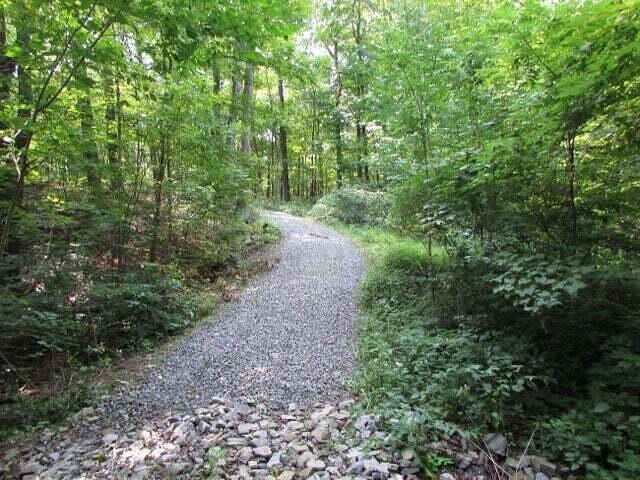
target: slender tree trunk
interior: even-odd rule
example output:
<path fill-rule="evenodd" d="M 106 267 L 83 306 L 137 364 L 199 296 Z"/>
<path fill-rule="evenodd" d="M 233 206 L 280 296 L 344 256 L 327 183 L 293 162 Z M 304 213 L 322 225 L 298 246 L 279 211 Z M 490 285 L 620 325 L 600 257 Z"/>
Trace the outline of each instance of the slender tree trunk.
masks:
<path fill-rule="evenodd" d="M 12 171 L 7 178 L 0 178 L 0 211 L 2 228 L 0 231 L 0 258 L 3 257 L 12 219 L 16 201 L 15 197 L 18 177 Z M 4 105 L 9 100 L 11 84 L 14 75 L 16 66 L 14 61 L 8 57 L 4 56 L 7 47 L 6 30 L 6 23 L 4 7 L 0 4 L 0 104 Z M 12 143 L 0 139 L 0 148 L 4 149 L 10 147 Z M 7 157 L 7 168 L 13 170 L 14 168 L 10 159 L 12 156 L 10 153 Z M 0 120 L 0 130 L 6 130 L 9 126 Z M 4 131 L 1 136 L 4 137 Z"/>
<path fill-rule="evenodd" d="M 343 184 L 343 166 L 342 133 L 342 118 L 340 110 L 341 102 L 342 90 L 341 73 L 339 61 L 339 45 L 337 39 L 333 43 L 333 49 L 327 46 L 327 49 L 332 59 L 335 79 L 334 84 L 334 114 L 335 124 L 334 137 L 336 156 L 336 183 L 338 188 L 341 188 Z"/>
<path fill-rule="evenodd" d="M 273 167 L 275 156 L 275 130 L 272 129 L 269 141 L 270 146 L 270 150 L 269 155 L 267 166 L 267 183 L 266 198 L 273 198 L 273 172 L 274 168 Z"/>
<path fill-rule="evenodd" d="M 25 179 L 29 172 L 29 150 L 32 138 L 32 133 L 27 127 L 34 115 L 29 107 L 23 107 L 18 112 L 18 116 L 22 124 L 20 129 L 16 136 L 12 156 L 14 160 L 15 173 L 11 177 L 11 184 L 7 187 L 8 207 L 3 213 L 2 230 L 0 234 L 0 258 L 4 258 L 5 252 L 16 254 L 22 249 L 22 242 L 12 234 L 15 226 L 15 216 L 22 207 L 24 197 Z M 22 65 L 17 64 L 18 86 L 18 95 L 22 104 L 27 106 L 33 105 L 33 96 L 30 72 Z M 22 23 L 18 23 L 16 34 L 16 45 L 25 51 L 30 49 L 31 38 Z M 4 81 L 2 85 L 9 86 Z"/>
<path fill-rule="evenodd" d="M 92 193 L 95 194 L 99 193 L 100 187 L 100 176 L 98 172 L 98 168 L 99 158 L 96 145 L 94 139 L 94 132 L 95 124 L 93 118 L 92 105 L 89 95 L 86 95 L 78 101 L 78 107 L 81 117 L 81 128 L 83 140 L 83 151 L 82 155 L 85 163 L 86 169 L 87 181 Z"/>
<path fill-rule="evenodd" d="M 221 109 L 220 104 L 220 95 L 222 88 L 222 80 L 220 70 L 217 64 L 214 62 L 212 66 L 213 80 L 213 92 L 215 96 L 214 116 L 214 120 L 215 124 L 212 129 L 215 138 L 220 141 L 222 140 L 221 136 L 221 132 L 223 121 Z"/>
<path fill-rule="evenodd" d="M 20 153 L 20 175 L 23 179 L 28 173 L 29 164 L 28 161 L 28 152 L 32 137 L 32 133 L 25 128 L 22 128 L 15 141 L 15 147 Z M 24 66 L 19 64 L 18 67 L 18 93 L 21 100 L 24 105 L 31 105 L 33 101 L 33 96 L 31 82 L 31 74 Z M 30 35 L 23 30 L 23 28 L 19 28 L 17 32 L 17 45 L 28 52 L 31 41 Z M 29 108 L 23 108 L 18 112 L 19 116 L 23 121 L 26 127 L 32 114 Z M 20 199 L 22 196 L 22 192 L 20 192 Z"/>
<path fill-rule="evenodd" d="M 313 101 L 313 113 L 311 129 L 311 153 L 310 157 L 311 167 L 311 182 L 309 194 L 310 197 L 315 197 L 317 188 L 317 174 L 316 167 L 317 169 L 316 160 L 316 124 L 317 126 L 316 113 L 315 92 L 314 90 Z"/>
<path fill-rule="evenodd" d="M 339 119 L 335 129 L 336 159 L 336 184 L 337 188 L 343 187 L 344 183 L 344 171 L 343 150 L 342 133 L 342 129 L 341 120 Z"/>
<path fill-rule="evenodd" d="M 565 138 L 566 160 L 567 194 L 567 202 L 569 213 L 569 232 L 570 242 L 574 250 L 577 246 L 578 240 L 578 215 L 575 197 L 576 197 L 577 172 L 576 170 L 575 147 L 575 132 L 567 133 Z"/>
<path fill-rule="evenodd" d="M 357 178 L 361 181 L 363 176 L 362 161 L 362 142 L 361 131 L 362 133 L 360 122 L 359 124 L 359 120 L 356 124 L 356 145 L 357 155 L 356 170 Z"/>
<path fill-rule="evenodd" d="M 238 67 L 236 66 L 232 75 L 231 87 L 231 102 L 229 108 L 228 124 L 231 129 L 227 141 L 229 150 L 234 151 L 236 148 L 236 138 L 235 133 L 233 130 L 235 124 L 238 118 L 239 102 L 239 98 L 242 88 L 242 84 L 238 77 L 239 77 Z"/>
<path fill-rule="evenodd" d="M 278 153 L 277 139 L 278 133 L 277 125 L 274 120 L 270 127 L 270 154 L 268 168 L 268 177 L 267 194 L 268 198 L 275 198 L 278 188 L 276 188 L 278 181 L 277 169 L 278 163 L 277 157 Z M 265 73 L 265 77 L 269 103 L 270 116 L 275 119 L 275 111 L 270 78 L 268 69 Z"/>
<path fill-rule="evenodd" d="M 4 55 L 7 47 L 6 24 L 6 20 L 4 11 L 4 7 L 0 6 L 0 104 L 4 105 L 6 101 L 10 98 L 10 89 L 16 66 L 15 61 Z M 0 130 L 5 130 L 9 126 L 0 120 Z M 0 141 L 0 147 L 6 147 L 10 144 L 5 144 L 4 141 Z"/>
<path fill-rule="evenodd" d="M 302 175 L 302 160 L 303 154 L 299 155 L 297 160 L 296 175 L 296 196 L 299 197 L 301 196 L 302 188 L 302 184 L 303 180 Z"/>
<path fill-rule="evenodd" d="M 251 137 L 251 127 L 253 111 L 254 81 L 254 68 L 251 63 L 247 63 L 245 67 L 245 71 L 243 87 L 243 129 L 241 139 L 241 151 L 245 154 L 251 154 L 251 145 L 250 141 Z"/>
<path fill-rule="evenodd" d="M 154 156 L 157 155 L 158 161 L 156 168 L 154 170 L 154 212 L 152 226 L 152 233 L 149 254 L 149 261 L 154 262 L 158 260 L 159 244 L 159 237 L 161 225 L 163 190 L 166 167 L 166 140 L 162 139 L 159 146 L 158 151 Z"/>
<path fill-rule="evenodd" d="M 167 186 L 164 193 L 166 208 L 166 218 L 165 223 L 167 226 L 167 246 L 171 249 L 170 252 L 174 252 L 176 244 L 175 240 L 174 217 L 174 197 L 172 188 L 173 168 L 173 161 L 174 156 L 178 158 L 179 163 L 182 151 L 179 143 L 169 151 L 169 144 L 165 141 L 165 165 L 166 171 L 165 175 L 167 180 Z"/>
<path fill-rule="evenodd" d="M 82 138 L 82 155 L 85 165 L 87 180 L 90 190 L 90 194 L 95 197 L 100 196 L 101 184 L 101 179 L 98 171 L 99 167 L 99 159 L 97 147 L 95 140 L 95 124 L 92 107 L 90 91 L 84 90 L 77 103 L 77 107 L 80 114 L 80 118 Z M 77 68 L 76 79 L 82 82 L 88 82 L 86 68 L 83 64 Z"/>
<path fill-rule="evenodd" d="M 361 126 L 362 130 L 361 139 L 363 143 L 364 166 L 363 165 L 364 171 L 364 178 L 367 183 L 370 181 L 369 171 L 368 158 L 368 142 L 366 126 L 364 124 Z"/>
<path fill-rule="evenodd" d="M 105 116 L 106 147 L 109 172 L 109 189 L 115 202 L 123 202 L 124 179 L 122 169 L 122 150 L 121 146 L 122 132 L 120 109 L 120 91 L 119 84 L 109 70 L 105 75 L 104 82 L 104 94 L 107 101 Z M 122 267 L 124 260 L 124 242 L 126 237 L 124 219 L 121 217 L 119 222 L 114 226 L 113 239 L 111 250 L 112 256 L 118 267 Z"/>
<path fill-rule="evenodd" d="M 286 202 L 290 202 L 289 176 L 288 165 L 287 136 L 287 131 L 285 126 L 282 122 L 279 129 L 281 172 L 281 199 Z M 284 82 L 282 78 L 279 78 L 278 83 L 278 90 L 281 109 L 283 115 L 284 113 L 285 101 Z"/>
<path fill-rule="evenodd" d="M 110 174 L 110 189 L 112 193 L 121 194 L 124 187 L 124 181 L 122 169 L 122 122 L 121 107 L 120 88 L 119 81 L 110 74 L 105 78 L 105 96 L 108 102 L 105 115 L 105 120 L 107 139 L 107 152 Z"/>
<path fill-rule="evenodd" d="M 366 164 L 366 152 L 367 148 L 366 143 L 367 139 L 366 126 L 363 116 L 365 110 L 364 103 L 366 91 L 363 71 L 365 66 L 364 49 L 364 39 L 365 31 L 364 16 L 362 0 L 354 0 L 353 4 L 355 21 L 352 27 L 358 62 L 355 74 L 356 91 L 356 95 L 359 101 L 358 111 L 356 115 L 357 145 L 357 176 L 360 181 L 364 180 L 368 182 L 369 178 L 368 167 Z"/>

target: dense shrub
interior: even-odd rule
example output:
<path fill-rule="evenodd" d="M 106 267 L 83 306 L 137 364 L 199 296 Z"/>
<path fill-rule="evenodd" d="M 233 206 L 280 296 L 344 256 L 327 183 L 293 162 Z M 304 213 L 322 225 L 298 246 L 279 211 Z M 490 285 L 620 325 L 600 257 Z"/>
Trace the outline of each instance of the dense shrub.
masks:
<path fill-rule="evenodd" d="M 493 336 L 469 329 L 449 330 L 436 327 L 438 322 L 431 297 L 431 283 L 425 275 L 428 265 L 425 251 L 417 246 L 413 249 L 407 248 L 393 249 L 367 276 L 362 289 L 361 302 L 364 312 L 360 331 L 359 358 L 363 365 L 355 385 L 369 402 L 379 407 L 399 441 L 413 443 L 418 447 L 427 439 L 432 438 L 449 423 L 478 429 L 489 428 L 505 428 L 508 420 L 521 410 L 525 391 L 535 389 L 546 381 L 541 366 L 532 358 L 525 364 L 519 356 L 522 349 L 515 348 L 505 338 L 503 342 Z"/>
<path fill-rule="evenodd" d="M 185 326 L 193 320 L 195 309 L 176 273 L 152 264 L 145 264 L 140 269 L 98 278 L 84 277 L 86 284 L 73 294 L 67 294 L 55 280 L 47 283 L 46 290 L 19 297 L 4 297 L 1 306 L 3 335 L 0 348 L 16 367 L 29 367 L 36 359 L 44 357 L 49 358 L 57 352 L 79 360 L 87 360 L 97 354 L 106 354 L 118 349 L 135 346 L 147 338 L 160 338 Z"/>
<path fill-rule="evenodd" d="M 85 302 L 74 309 L 76 317 L 87 320 L 88 348 L 110 350 L 135 346 L 146 339 L 155 339 L 164 337 L 190 324 L 195 319 L 195 306 L 177 275 L 163 270 L 152 264 L 146 264 L 142 269 L 96 283 L 88 294 Z"/>
<path fill-rule="evenodd" d="M 252 249 L 273 241 L 278 237 L 279 231 L 276 226 L 263 220 L 251 209 L 244 209 L 239 220 L 230 220 L 210 229 L 205 238 L 198 241 L 193 239 L 185 241 L 176 246 L 175 261 L 181 269 L 191 277 L 213 279 L 220 275 L 224 270 L 241 268 L 248 249 Z"/>
<path fill-rule="evenodd" d="M 426 176 L 422 174 L 416 174 L 395 186 L 391 191 L 392 202 L 389 211 L 389 222 L 396 230 L 414 233 L 415 232 L 424 232 L 424 227 L 420 222 L 424 212 L 423 206 L 429 202 L 430 190 L 425 188 Z"/>
<path fill-rule="evenodd" d="M 526 337 L 535 347 L 535 354 L 544 361 L 555 380 L 558 393 L 583 394 L 585 382 L 589 382 L 589 369 L 608 352 L 611 333 L 626 335 L 634 345 L 640 345 L 640 281 L 634 273 L 616 268 L 579 265 L 573 258 L 552 261 L 541 255 L 496 254 L 468 251 L 461 255 L 452 255 L 433 280 L 436 285 L 433 308 L 437 310 L 440 324 L 451 325 L 463 324 L 487 332 L 502 332 Z"/>
<path fill-rule="evenodd" d="M 547 419 L 542 426 L 541 441 L 542 447 L 555 454 L 570 470 L 586 470 L 591 477 L 601 479 L 619 479 L 632 480 L 640 477 L 640 355 L 637 345 L 632 345 L 627 338 L 616 336 L 605 343 L 601 360 L 590 368 L 588 374 L 588 394 L 567 411 L 558 416 Z"/>
<path fill-rule="evenodd" d="M 30 245 L 33 255 L 12 255 L 0 267 L 0 330 L 0 355 L 4 365 L 0 375 L 0 403 L 11 406 L 0 411 L 0 423 L 9 427 L 55 420 L 82 403 L 89 393 L 69 394 L 81 388 L 71 380 L 76 374 L 131 351 L 149 348 L 158 340 L 178 332 L 210 312 L 215 305 L 210 289 L 211 283 L 219 277 L 243 271 L 247 252 L 278 237 L 278 229 L 264 221 L 252 209 L 238 208 L 231 218 L 212 215 L 205 229 L 201 218 L 191 225 L 187 215 L 174 223 L 180 226 L 161 239 L 157 262 L 148 262 L 147 242 L 140 243 L 133 232 L 126 250 L 116 251 L 108 242 L 116 234 L 117 221 L 113 215 L 101 215 L 91 205 L 70 203 L 61 206 L 55 214 L 46 216 L 49 226 L 42 218 L 33 220 L 34 238 L 45 236 L 54 228 L 59 238 L 45 245 Z M 0 436 L 7 434 L 6 430 L 0 428 Z M 31 393 L 22 395 L 20 389 Z"/>
<path fill-rule="evenodd" d="M 373 191 L 351 188 L 343 188 L 330 193 L 318 201 L 310 210 L 310 216 L 323 221 L 338 221 L 348 224 L 367 226 L 380 226 L 384 224 L 386 215 L 391 204 L 389 196 L 385 192 Z"/>
<path fill-rule="evenodd" d="M 575 267 L 570 259 L 562 265 L 539 257 L 521 259 L 496 253 L 464 236 L 449 240 L 447 247 L 431 260 L 421 248 L 392 248 L 369 272 L 362 286 L 361 303 L 363 314 L 358 355 L 363 366 L 354 384 L 369 404 L 378 408 L 398 442 L 414 444 L 417 448 L 456 425 L 468 429 L 470 433 L 499 429 L 523 445 L 539 423 L 532 449 L 558 460 L 565 470 L 592 478 L 637 478 L 640 472 L 638 427 L 640 420 L 640 355 L 637 312 L 640 308 L 640 289 L 636 275 L 615 269 Z M 514 286 L 506 293 L 501 288 L 505 283 Z"/>

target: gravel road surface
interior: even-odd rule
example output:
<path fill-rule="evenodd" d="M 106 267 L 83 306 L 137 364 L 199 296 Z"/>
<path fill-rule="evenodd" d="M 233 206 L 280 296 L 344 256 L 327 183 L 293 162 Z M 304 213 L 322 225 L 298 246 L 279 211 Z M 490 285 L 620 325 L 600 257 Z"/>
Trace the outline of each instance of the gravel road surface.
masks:
<path fill-rule="evenodd" d="M 192 335 L 179 343 L 144 381 L 116 395 L 109 401 L 111 408 L 135 415 L 149 415 L 164 411 L 186 411 L 209 404 L 212 397 L 236 398 L 251 398 L 274 407 L 281 407 L 293 402 L 303 407 L 319 402 L 336 401 L 348 396 L 342 383 L 353 373 L 354 353 L 354 330 L 357 311 L 354 293 L 363 272 L 362 258 L 358 250 L 349 239 L 312 221 L 281 213 L 267 212 L 266 217 L 280 226 L 283 238 L 277 248 L 277 263 L 267 274 L 250 284 L 237 299 L 218 312 L 216 320 L 205 324 Z"/>

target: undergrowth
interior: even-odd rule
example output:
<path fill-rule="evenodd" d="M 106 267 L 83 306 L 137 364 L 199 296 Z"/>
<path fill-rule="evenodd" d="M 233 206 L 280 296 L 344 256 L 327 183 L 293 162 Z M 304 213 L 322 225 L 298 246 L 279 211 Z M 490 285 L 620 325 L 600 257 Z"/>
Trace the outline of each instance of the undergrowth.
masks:
<path fill-rule="evenodd" d="M 5 291 L 0 301 L 0 314 L 3 333 L 0 348 L 6 366 L 0 374 L 3 386 L 0 392 L 0 439 L 22 434 L 55 422 L 91 403 L 93 399 L 107 392 L 111 385 L 105 381 L 96 389 L 94 379 L 130 356 L 148 352 L 165 339 L 182 332 L 213 312 L 231 279 L 236 283 L 260 267 L 251 263 L 249 253 L 279 237 L 279 228 L 252 214 L 218 232 L 217 244 L 193 246 L 190 256 L 186 250 L 179 251 L 171 264 L 143 263 L 129 267 L 126 271 L 107 269 L 79 270 L 79 264 L 58 268 L 54 275 L 46 275 L 41 282 L 46 286 L 27 295 Z"/>
<path fill-rule="evenodd" d="M 426 471 L 436 472 L 442 459 L 428 450 L 425 445 L 459 429 L 472 438 L 490 431 L 506 433 L 515 449 L 523 449 L 532 431 L 536 430 L 531 450 L 558 461 L 565 473 L 595 479 L 633 479 L 640 475 L 640 407 L 637 394 L 640 390 L 640 358 L 630 341 L 613 335 L 599 347 L 600 355 L 587 357 L 591 363 L 585 370 L 579 370 L 575 361 L 562 364 L 561 351 L 573 352 L 573 344 L 556 324 L 543 344 L 534 327 L 524 328 L 513 307 L 508 308 L 491 295 L 493 290 L 481 288 L 483 276 L 473 269 L 481 268 L 468 257 L 463 268 L 441 248 L 433 248 L 431 259 L 420 242 L 377 228 L 342 226 L 339 230 L 349 235 L 363 248 L 369 267 L 360 292 L 361 317 L 359 327 L 358 359 L 361 367 L 352 385 L 363 401 L 363 408 L 375 411 L 400 446 L 411 446 L 419 453 Z M 496 325 L 504 311 L 510 311 L 512 328 Z M 563 315 L 571 328 L 571 313 L 559 311 L 556 315 Z M 477 303 L 472 310 L 464 304 L 470 297 Z M 492 300 L 494 311 L 482 304 Z M 574 379 L 568 379 L 568 370 L 573 370 Z M 455 313 L 451 311 L 456 302 L 460 302 Z M 586 331 L 577 336 L 589 339 Z"/>
<path fill-rule="evenodd" d="M 256 202 L 256 207 L 263 208 L 267 210 L 279 211 L 302 217 L 308 216 L 310 211 L 315 203 L 315 199 L 303 199 L 295 198 L 288 202 L 280 201 L 273 199 L 262 199 Z"/>

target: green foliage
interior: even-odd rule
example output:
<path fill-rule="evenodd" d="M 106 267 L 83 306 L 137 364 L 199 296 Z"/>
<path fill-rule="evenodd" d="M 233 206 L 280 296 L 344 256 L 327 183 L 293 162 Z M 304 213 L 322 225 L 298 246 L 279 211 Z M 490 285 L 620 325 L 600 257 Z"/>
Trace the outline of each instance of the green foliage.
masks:
<path fill-rule="evenodd" d="M 496 337 L 471 330 L 449 330 L 437 328 L 438 320 L 429 294 L 431 287 L 424 273 L 428 270 L 426 252 L 401 247 L 392 249 L 367 275 L 362 289 L 361 304 L 364 312 L 360 328 L 359 359 L 362 365 L 355 386 L 369 404 L 375 406 L 384 417 L 399 442 L 409 442 L 419 447 L 427 440 L 459 425 L 475 430 L 505 428 L 515 412 L 521 411 L 526 392 L 536 389 L 547 380 L 534 360 L 523 363 L 514 351 Z"/>
<path fill-rule="evenodd" d="M 222 468 L 225 464 L 228 453 L 225 449 L 215 446 L 209 450 L 206 467 L 207 473 L 207 480 L 218 480 L 225 477 Z"/>
<path fill-rule="evenodd" d="M 76 317 L 86 318 L 89 328 L 88 334 L 93 339 L 87 348 L 94 351 L 98 351 L 103 348 L 109 351 L 115 348 L 123 348 L 135 346 L 147 338 L 162 338 L 191 324 L 195 318 L 195 305 L 188 298 L 181 282 L 170 274 L 163 272 L 152 264 L 145 264 L 139 271 L 131 272 L 95 283 L 88 293 L 85 301 L 78 302 L 74 308 Z"/>
<path fill-rule="evenodd" d="M 499 271 L 505 271 L 497 276 L 490 277 L 489 281 L 495 285 L 492 293 L 501 295 L 515 306 L 521 307 L 525 312 L 537 313 L 542 310 L 554 307 L 562 304 L 565 298 L 575 298 L 577 293 L 586 286 L 583 278 L 593 269 L 586 266 L 581 266 L 578 259 L 571 259 L 563 262 L 557 261 L 549 261 L 541 254 L 523 257 L 515 254 L 501 254 L 493 256 L 492 263 Z"/>
<path fill-rule="evenodd" d="M 158 341 L 191 325 L 197 320 L 211 313 L 216 303 L 216 296 L 210 290 L 209 281 L 193 274 L 195 268 L 202 274 L 201 263 L 177 263 L 189 276 L 174 267 L 153 263 L 143 263 L 137 268 L 129 268 L 125 271 L 111 270 L 92 270 L 82 263 L 91 258 L 78 254 L 83 261 L 57 267 L 54 276 L 50 271 L 51 265 L 41 265 L 39 270 L 33 270 L 35 289 L 27 294 L 4 287 L 0 302 L 0 325 L 4 333 L 0 342 L 0 351 L 7 363 L 3 369 L 4 388 L 2 394 L 3 402 L 14 407 L 1 412 L 7 425 L 17 429 L 59 419 L 89 399 L 89 391 L 80 396 L 74 389 L 82 387 L 86 379 L 72 384 L 63 380 L 69 373 L 126 352 L 149 349 Z M 234 254 L 215 264 L 215 270 L 208 264 L 207 275 L 226 275 L 229 270 L 243 272 L 247 252 L 278 237 L 278 229 L 256 217 L 248 216 L 246 220 L 235 224 L 227 240 L 218 239 L 218 246 L 223 245 Z M 30 397 L 17 394 L 15 390 L 24 385 L 47 391 L 47 382 L 55 383 L 57 391 Z M 210 257 L 196 257 L 203 263 Z"/>
<path fill-rule="evenodd" d="M 347 224 L 366 226 L 382 226 L 385 221 L 386 213 L 390 206 L 389 196 L 385 193 L 351 188 L 337 190 L 319 200 L 310 211 L 310 216 L 323 221 L 338 221 Z"/>
<path fill-rule="evenodd" d="M 6 333 L 1 344 L 2 351 L 20 366 L 27 366 L 37 359 L 47 358 L 56 355 L 86 360 L 93 357 L 107 355 L 117 349 L 136 347 L 146 338 L 160 338 L 189 324 L 194 318 L 194 306 L 188 301 L 180 281 L 149 263 L 139 270 L 97 279 L 85 278 L 87 284 L 83 290 L 65 298 L 63 284 L 53 281 L 46 284 L 47 290 L 16 298 L 9 298 L 2 304 L 3 318 L 2 326 Z"/>
<path fill-rule="evenodd" d="M 359 243 L 376 252 L 362 287 L 358 357 L 361 367 L 354 385 L 368 407 L 378 411 L 399 444 L 413 444 L 419 451 L 425 444 L 462 426 L 470 434 L 499 430 L 510 433 L 522 446 L 539 423 L 533 449 L 555 459 L 575 473 L 587 473 L 589 478 L 633 478 L 637 473 L 637 417 L 640 386 L 637 377 L 637 317 L 629 307 L 640 302 L 640 291 L 635 277 L 575 267 L 584 285 L 576 291 L 566 292 L 563 281 L 572 275 L 573 269 L 547 271 L 546 259 L 502 255 L 488 256 L 467 236 L 449 238 L 449 246 L 430 259 L 422 246 L 414 243 L 414 248 L 390 235 L 375 234 L 387 243 L 382 251 L 376 241 L 362 241 L 371 237 L 369 230 L 347 229 Z M 523 303 L 496 293 L 490 280 L 506 273 L 519 278 L 539 264 L 549 277 L 557 275 L 553 283 L 541 282 L 542 288 L 552 289 L 556 282 L 561 284 L 559 303 L 533 312 Z M 611 339 L 611 331 L 626 333 Z"/>
<path fill-rule="evenodd" d="M 252 155 L 246 155 L 239 142 L 254 125 L 249 94 L 240 103 L 237 88 L 223 89 L 223 84 L 236 83 L 240 67 L 281 64 L 308 5 L 304 1 L 262 2 L 230 7 L 217 1 L 195 5 L 181 1 L 126 1 L 96 2 L 57 0 L 53 1 L 0 2 L 0 100 L 3 106 L 0 120 L 0 326 L 4 333 L 0 341 L 1 383 L 0 402 L 20 403 L 26 423 L 40 422 L 48 415 L 57 418 L 78 405 L 67 400 L 74 387 L 65 380 L 78 371 L 127 351 L 152 348 L 156 341 L 180 331 L 212 310 L 211 285 L 221 277 L 243 271 L 249 251 L 275 239 L 279 232 L 247 208 L 252 186 Z M 19 395 L 18 389 L 37 393 Z"/>
<path fill-rule="evenodd" d="M 44 374 L 42 366 L 85 363 L 131 348 L 147 348 L 158 338 L 179 330 L 211 309 L 192 295 L 227 272 L 241 270 L 249 250 L 276 238 L 277 232 L 246 207 L 252 196 L 298 199 L 274 208 L 339 223 L 365 248 L 372 269 L 363 287 L 362 370 L 358 388 L 387 416 L 399 438 L 417 445 L 454 421 L 473 428 L 504 428 L 518 439 L 540 420 L 549 441 L 541 447 L 592 478 L 635 477 L 638 467 L 636 358 L 640 323 L 639 232 L 640 124 L 640 3 L 636 0 L 488 2 L 332 1 L 313 8 L 305 1 L 227 3 L 143 0 L 102 2 L 59 0 L 0 3 L 0 103 L 0 328 L 5 397 Z M 293 37 L 313 10 L 313 27 L 298 38 Z M 409 236 L 405 240 L 380 229 L 388 225 Z M 424 462 L 434 469 L 440 460 L 422 451 Z"/>
<path fill-rule="evenodd" d="M 613 337 L 608 342 L 605 355 L 600 362 L 592 367 L 590 373 L 592 380 L 589 386 L 589 397 L 579 401 L 572 408 L 562 415 L 545 421 L 541 433 L 541 443 L 545 449 L 555 454 L 572 471 L 585 471 L 587 478 L 600 479 L 636 479 L 640 473 L 640 414 L 640 402 L 637 393 L 640 389 L 640 356 L 624 337 Z"/>
<path fill-rule="evenodd" d="M 75 412 L 88 405 L 92 394 L 88 389 L 86 378 L 82 376 L 71 382 L 67 382 L 63 390 L 59 392 L 48 392 L 44 398 L 39 396 L 33 397 L 21 394 L 15 394 L 9 397 L 5 397 L 0 405 L 0 418 L 2 418 L 2 428 L 0 428 L 0 440 L 22 433 L 26 429 L 27 431 L 41 428 L 61 420 L 71 412 Z"/>
<path fill-rule="evenodd" d="M 374 404 L 394 409 L 377 384 L 391 388 L 398 377 L 409 392 L 418 383 L 416 396 L 427 406 L 438 402 L 430 389 L 445 385 L 432 365 L 446 370 L 445 380 L 465 382 L 480 411 L 468 423 L 464 406 L 444 401 L 439 415 L 422 415 L 430 421 L 449 418 L 466 425 L 496 428 L 491 412 L 500 412 L 498 424 L 516 438 L 525 439 L 539 420 L 542 426 L 535 447 L 589 478 L 637 478 L 637 400 L 640 389 L 635 379 L 634 360 L 637 354 L 640 299 L 637 239 L 638 151 L 637 120 L 628 115 L 638 106 L 638 2 L 602 2 L 525 2 L 520 5 L 446 2 L 433 6 L 404 1 L 376 23 L 374 117 L 384 132 L 377 140 L 376 159 L 395 195 L 389 223 L 429 244 L 439 245 L 447 256 L 426 260 L 421 270 L 395 269 L 386 263 L 384 273 L 372 272 L 364 287 L 366 352 L 378 361 L 362 387 Z M 504 373 L 521 364 L 526 370 L 522 393 L 507 389 L 506 401 L 493 403 L 482 398 L 483 372 L 491 372 L 490 357 Z M 473 357 L 476 341 L 494 356 Z M 448 366 L 442 367 L 429 348 L 440 348 Z M 446 342 L 456 344 L 464 353 L 447 355 Z M 486 382 L 500 397 L 502 380 Z M 461 389 L 453 399 L 463 402 L 466 392 Z M 393 362 L 421 369 L 404 371 Z M 613 333 L 624 341 L 610 341 Z"/>

